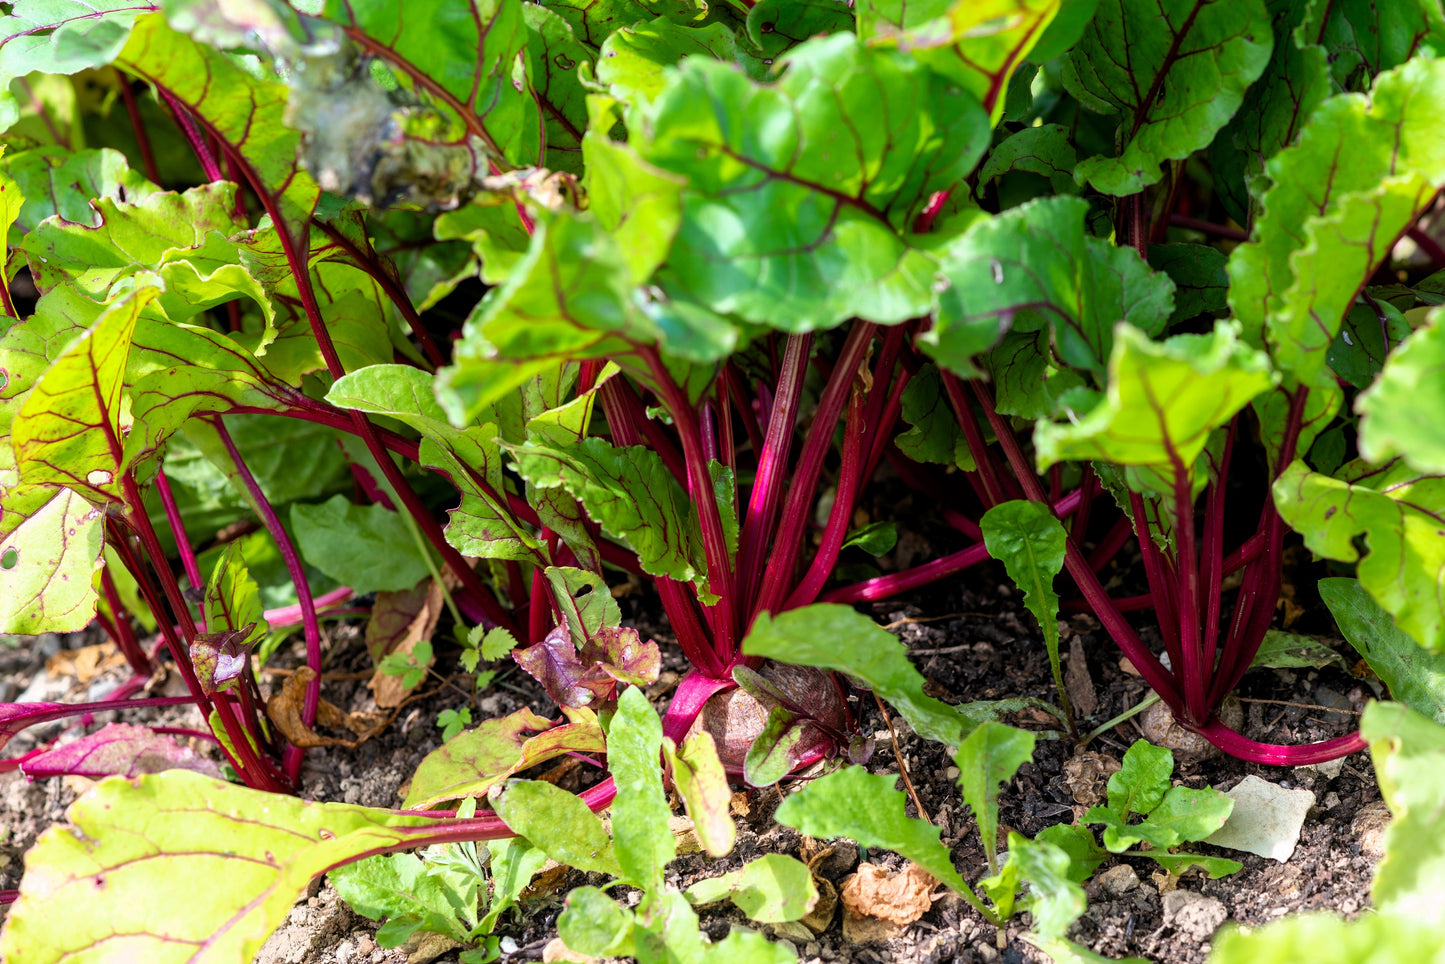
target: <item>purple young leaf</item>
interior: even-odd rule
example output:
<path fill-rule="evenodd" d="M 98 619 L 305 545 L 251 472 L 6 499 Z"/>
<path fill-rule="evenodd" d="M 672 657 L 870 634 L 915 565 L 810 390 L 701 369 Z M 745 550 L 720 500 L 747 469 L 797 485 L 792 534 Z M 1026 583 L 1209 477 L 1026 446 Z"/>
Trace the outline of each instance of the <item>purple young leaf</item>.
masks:
<path fill-rule="evenodd" d="M 134 724 L 112 723 L 85 737 L 31 758 L 21 765 L 21 770 L 30 778 L 76 775 L 96 778 L 119 774 L 129 778 L 170 769 L 186 769 L 218 778 L 222 775 L 216 763 L 170 737 Z"/>
<path fill-rule="evenodd" d="M 256 624 L 252 623 L 240 629 L 196 634 L 195 639 L 190 648 L 192 660 L 198 680 L 207 695 L 232 687 L 244 671 L 251 647 L 246 641 L 255 632 Z"/>
<path fill-rule="evenodd" d="M 0 703 L 0 749 L 26 728 L 52 720 L 72 716 L 118 709 L 188 704 L 196 702 L 192 697 L 162 697 L 136 700 L 124 699 L 82 704 L 69 704 L 49 702 Z"/>
<path fill-rule="evenodd" d="M 603 627 L 584 643 L 580 653 L 572 641 L 566 625 L 559 625 L 538 644 L 514 651 L 513 657 L 521 667 L 540 682 L 550 697 L 561 706 L 584 707 L 596 702 L 616 699 L 616 687 L 619 682 L 644 686 L 656 680 L 660 670 L 660 651 L 654 641 L 642 642 L 634 629 Z"/>
<path fill-rule="evenodd" d="M 581 682 L 588 667 L 582 662 L 565 625 L 558 625 L 542 641 L 529 647 L 515 650 L 512 655 L 518 665 L 537 680 L 552 699 L 560 706 L 584 707 L 593 702 L 596 694 Z"/>
<path fill-rule="evenodd" d="M 660 650 L 654 640 L 643 642 L 635 629 L 616 627 L 601 627 L 583 646 L 580 654 L 583 664 L 594 663 L 587 675 L 589 682 L 599 672 L 612 680 L 645 687 L 658 679 L 660 671 Z"/>

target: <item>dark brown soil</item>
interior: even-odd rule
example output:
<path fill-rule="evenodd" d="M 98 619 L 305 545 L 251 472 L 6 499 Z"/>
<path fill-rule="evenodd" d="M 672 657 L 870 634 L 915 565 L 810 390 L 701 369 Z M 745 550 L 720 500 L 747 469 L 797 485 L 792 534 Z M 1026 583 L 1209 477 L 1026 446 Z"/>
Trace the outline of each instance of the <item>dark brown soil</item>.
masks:
<path fill-rule="evenodd" d="M 1358 832 L 1378 811 L 1379 795 L 1369 761 L 1359 753 L 1331 776 L 1328 769 L 1275 769 L 1224 758 L 1181 763 L 1174 777 L 1188 786 L 1228 789 L 1248 775 L 1315 792 L 1317 804 L 1288 863 L 1198 845 L 1201 851 L 1242 860 L 1243 872 L 1218 880 L 1158 876 L 1150 860 L 1129 860 L 1139 883 L 1125 892 L 1090 883 L 1090 907 L 1069 936 L 1109 957 L 1136 955 L 1166 964 L 1194 964 L 1208 955 L 1209 927 L 1220 909 L 1234 922 L 1255 926 L 1301 910 L 1326 909 L 1350 915 L 1363 909 L 1376 856 L 1369 836 Z M 906 642 L 935 695 L 950 702 L 1024 696 L 1053 699 L 1053 685 L 1039 633 L 1009 588 L 987 567 L 924 595 L 877 604 L 870 612 Z M 304 797 L 383 807 L 398 806 L 406 782 L 424 756 L 441 744 L 436 713 L 469 705 L 464 678 L 428 681 L 429 695 L 404 708 L 387 732 L 355 749 L 312 750 L 304 774 Z M 820 936 L 792 941 L 802 961 L 1046 961 L 1011 924 L 1001 951 L 993 929 L 961 901 L 949 895 L 898 938 L 872 945 L 846 944 L 836 922 Z M 1347 732 L 1371 692 L 1369 685 L 1335 669 L 1252 671 L 1241 689 L 1248 735 L 1281 744 L 1308 742 Z M 950 775 L 947 749 L 912 735 L 903 724 L 895 749 L 870 699 L 852 704 L 879 745 L 868 767 L 877 772 L 895 772 L 901 752 L 928 817 L 938 824 L 958 866 L 971 881 L 983 875 L 981 841 Z M 325 885 L 303 898 L 258 959 L 269 964 L 399 962 L 408 954 L 375 947 L 375 925 L 351 913 Z M 1074 747 L 1066 740 L 1040 740 L 1033 763 L 1025 765 L 1001 795 L 1001 823 L 1029 835 L 1084 813 L 1063 773 Z M 0 810 L 6 835 L 0 851 L 0 887 L 17 887 L 23 852 L 46 827 L 60 820 L 83 780 L 30 784 L 13 772 L 0 775 Z M 1064 651 L 1078 638 L 1087 667 L 1071 666 L 1077 696 L 1091 690 L 1097 705 L 1080 727 L 1086 730 L 1138 703 L 1148 693 L 1143 681 L 1121 669 L 1119 653 L 1090 617 L 1076 616 L 1065 624 Z M 44 657 L 99 641 L 89 633 L 27 641 L 28 648 L 0 650 L 0 695 L 9 700 L 98 698 L 126 672 L 117 668 L 77 689 L 74 678 L 53 680 L 44 671 Z M 800 853 L 812 843 L 770 821 L 783 790 L 754 791 L 734 854 L 720 861 L 693 854 L 677 859 L 669 881 L 679 886 L 733 869 L 762 852 Z M 551 937 L 566 889 L 587 880 L 577 872 L 502 921 L 504 960 L 538 960 Z M 552 706 L 524 674 L 505 674 L 471 706 L 475 721 L 526 706 L 548 714 Z M 667 674 L 684 670 L 650 595 L 640 593 L 622 598 L 625 620 L 664 644 Z M 326 669 L 340 674 L 365 670 L 368 660 L 356 627 L 331 627 Z M 327 683 L 326 696 L 347 711 L 375 708 L 364 682 L 345 680 Z M 1139 735 L 1132 720 L 1101 736 L 1089 749 L 1118 758 Z M 745 920 L 739 912 L 710 908 L 702 911 L 702 926 L 716 939 Z M 821 866 L 837 883 L 859 860 L 856 847 L 844 843 Z M 1206 913 L 1164 915 L 1164 893 L 1186 891 Z M 12 740 L 7 756 L 15 756 L 62 729 L 55 723 Z M 1043 731 L 1054 724 L 1044 714 L 1012 717 L 1008 722 Z M 284 651 L 272 662 L 281 667 L 297 665 L 300 652 Z M 866 859 L 897 868 L 902 859 L 874 851 Z M 454 671 L 454 660 L 443 647 L 438 671 Z M 162 714 L 128 713 L 131 722 L 155 722 Z M 170 710 L 166 722 L 184 721 L 187 710 Z M 455 951 L 435 959 L 455 962 Z"/>

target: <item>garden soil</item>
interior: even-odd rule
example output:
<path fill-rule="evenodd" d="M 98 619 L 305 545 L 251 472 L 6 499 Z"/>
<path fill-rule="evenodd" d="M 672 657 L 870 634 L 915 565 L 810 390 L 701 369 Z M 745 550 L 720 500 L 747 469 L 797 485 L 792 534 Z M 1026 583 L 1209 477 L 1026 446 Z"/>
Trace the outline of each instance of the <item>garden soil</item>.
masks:
<path fill-rule="evenodd" d="M 1107 957 L 1139 956 L 1164 964 L 1194 964 L 1206 958 L 1214 930 L 1227 924 L 1257 926 L 1300 911 L 1328 910 L 1351 916 L 1364 908 L 1386 818 L 1368 756 L 1361 752 L 1334 766 L 1288 769 L 1262 767 L 1227 758 L 1180 760 L 1174 780 L 1187 786 L 1229 789 L 1249 775 L 1315 794 L 1298 843 L 1287 862 L 1197 845 L 1200 852 L 1239 859 L 1242 872 L 1212 881 L 1195 871 L 1169 878 L 1147 859 L 1119 859 L 1105 865 L 1087 887 L 1090 907 L 1069 935 Z M 998 570 L 984 566 L 925 594 L 874 604 L 868 611 L 908 646 L 934 697 L 953 702 L 1024 696 L 1053 699 L 1052 679 L 1038 629 Z M 921 918 L 888 936 L 843 928 L 838 914 L 820 934 L 794 924 L 760 929 L 793 945 L 804 962 L 1015 962 L 1048 960 L 1024 940 L 1016 921 L 1001 936 L 959 899 L 940 890 Z M 382 734 L 355 748 L 310 751 L 302 793 L 309 798 L 385 807 L 399 805 L 407 781 L 425 755 L 440 745 L 437 713 L 469 704 L 465 677 L 432 677 Z M 1379 683 L 1351 676 L 1348 644 L 1325 638 L 1345 659 L 1325 668 L 1251 671 L 1240 690 L 1246 733 L 1270 742 L 1304 743 L 1348 732 Z M 1071 740 L 1045 739 L 1000 796 L 1001 838 L 1011 829 L 1028 835 L 1081 816 L 1138 732 L 1133 719 L 1098 737 L 1077 760 Z M 455 963 L 458 952 L 443 945 L 382 949 L 374 942 L 376 924 L 351 913 L 329 885 L 313 884 L 257 958 L 263 964 Z M 840 887 L 863 859 L 892 873 L 904 870 L 902 859 L 840 842 L 811 841 L 770 820 L 783 795 L 802 784 L 796 779 L 778 788 L 738 793 L 733 804 L 741 835 L 733 854 L 718 861 L 694 852 L 674 862 L 668 881 L 679 887 L 726 872 L 763 853 L 788 853 L 812 862 L 818 874 Z M 947 748 L 917 737 L 895 716 L 896 745 L 870 697 L 850 704 L 878 744 L 868 769 L 895 774 L 903 761 L 928 818 L 939 825 L 956 864 L 971 881 L 983 876 L 983 848 L 959 793 Z M 41 637 L 31 648 L 0 651 L 0 701 L 99 698 L 127 672 L 99 636 Z M 1066 614 L 1061 622 L 1069 686 L 1089 729 L 1137 704 L 1148 692 L 1091 616 Z M 33 784 L 14 771 L 0 775 L 0 888 L 18 887 L 25 850 L 89 784 L 75 778 Z M 569 888 L 601 879 L 563 869 L 541 875 L 519 909 L 502 918 L 502 961 L 555 959 L 556 919 Z M 328 626 L 325 696 L 347 711 L 376 709 L 364 680 L 369 660 L 357 626 Z M 634 584 L 620 599 L 626 621 L 664 645 L 666 671 L 650 692 L 660 709 L 683 667 L 653 596 Z M 474 720 L 498 716 L 526 705 L 547 714 L 555 710 L 524 673 L 506 672 L 472 705 Z M 748 921 L 726 903 L 701 910 L 701 925 L 714 940 Z M 1298 598 L 1285 608 L 1295 631 L 1330 631 L 1316 601 Z M 283 648 L 261 682 L 273 692 L 302 657 L 299 647 Z M 8 756 L 16 756 L 62 730 L 57 723 L 27 731 L 10 744 Z M 127 713 L 129 722 L 189 723 L 188 709 Z M 583 765 L 548 776 L 572 790 L 596 781 L 596 772 Z M 1046 713 L 1009 716 L 1013 724 L 1044 731 L 1056 724 Z M 455 654 L 440 646 L 439 672 L 455 671 Z"/>

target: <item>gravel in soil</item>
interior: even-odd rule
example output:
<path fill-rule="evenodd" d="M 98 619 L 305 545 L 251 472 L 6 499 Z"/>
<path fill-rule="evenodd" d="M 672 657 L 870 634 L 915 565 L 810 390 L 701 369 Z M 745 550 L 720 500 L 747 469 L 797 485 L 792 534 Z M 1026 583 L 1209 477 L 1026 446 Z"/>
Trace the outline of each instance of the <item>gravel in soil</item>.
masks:
<path fill-rule="evenodd" d="M 1349 915 L 1363 910 L 1378 851 L 1384 809 L 1365 753 L 1331 766 L 1279 770 L 1225 758 L 1179 761 L 1174 780 L 1186 786 L 1228 789 L 1249 775 L 1314 792 L 1317 802 L 1287 863 L 1196 844 L 1198 851 L 1242 861 L 1242 872 L 1217 880 L 1162 875 L 1151 860 L 1121 858 L 1105 865 L 1087 887 L 1090 905 L 1069 936 L 1108 957 L 1141 956 L 1166 964 L 1193 964 L 1206 958 L 1212 933 L 1225 920 L 1255 926 L 1301 911 L 1326 909 Z M 979 569 L 966 587 L 956 584 L 873 606 L 872 615 L 906 643 L 933 696 L 953 702 L 1027 696 L 1053 700 L 1052 680 L 1040 634 L 1012 591 L 991 569 Z M 303 774 L 303 797 L 383 807 L 398 806 L 411 773 L 441 741 L 435 720 L 440 710 L 470 705 L 476 721 L 528 706 L 547 715 L 555 709 L 525 674 L 511 671 L 472 701 L 464 677 L 430 680 L 384 733 L 354 749 L 311 750 Z M 958 898 L 944 894 L 925 916 L 896 937 L 868 945 L 845 942 L 837 920 L 819 936 L 790 927 L 761 929 L 792 944 L 803 961 L 989 962 L 1046 960 L 1011 922 L 1003 938 Z M 1240 689 L 1248 735 L 1280 744 L 1309 742 L 1341 734 L 1352 727 L 1371 692 L 1369 685 L 1335 668 L 1252 671 Z M 1070 741 L 1045 739 L 1000 796 L 1001 837 L 1012 829 L 1031 836 L 1048 826 L 1080 817 L 1138 731 L 1131 720 L 1100 737 L 1077 761 Z M 957 865 L 971 881 L 983 875 L 983 849 L 959 793 L 948 749 L 917 737 L 895 716 L 896 747 L 871 700 L 853 699 L 864 730 L 879 737 L 870 770 L 895 773 L 902 757 L 928 817 L 940 827 Z M 373 923 L 352 913 L 328 885 L 313 885 L 257 958 L 264 964 L 401 964 L 418 949 L 379 949 Z M 1077 615 L 1061 623 L 1069 686 L 1086 730 L 1138 703 L 1148 691 L 1091 617 Z M 45 671 L 55 654 L 97 644 L 102 638 L 89 633 L 40 637 L 23 649 L 0 650 L 0 694 L 8 700 L 97 699 L 128 675 L 123 665 L 104 667 L 84 683 Z M 32 784 L 13 770 L 0 775 L 0 888 L 18 886 L 23 852 L 89 784 L 73 779 Z M 772 812 L 794 782 L 746 794 L 737 848 L 725 859 L 685 855 L 672 865 L 669 882 L 681 888 L 772 851 L 812 858 L 828 846 L 771 823 Z M 572 871 L 502 920 L 503 960 L 541 960 L 568 888 L 596 880 Z M 370 667 L 357 626 L 329 627 L 326 697 L 347 711 L 375 710 L 362 675 Z M 665 706 L 667 682 L 686 671 L 651 595 L 639 592 L 621 598 L 625 621 L 664 644 L 664 677 L 650 694 Z M 817 864 L 822 874 L 839 885 L 861 859 L 857 847 L 843 840 Z M 701 925 L 715 940 L 748 921 L 728 904 L 701 909 Z M 7 756 L 16 756 L 61 733 L 67 724 L 55 723 L 27 731 L 11 742 Z M 126 713 L 129 722 L 196 724 L 185 707 Z M 1043 713 L 1011 716 L 1013 724 L 1044 731 L 1057 722 Z M 893 854 L 869 853 L 867 860 L 898 871 L 904 862 Z M 297 645 L 272 660 L 283 669 L 303 661 Z M 571 773 L 574 790 L 599 778 L 584 766 Z M 280 675 L 265 675 L 262 687 L 279 688 Z M 458 958 L 451 951 L 434 958 L 445 964 Z"/>

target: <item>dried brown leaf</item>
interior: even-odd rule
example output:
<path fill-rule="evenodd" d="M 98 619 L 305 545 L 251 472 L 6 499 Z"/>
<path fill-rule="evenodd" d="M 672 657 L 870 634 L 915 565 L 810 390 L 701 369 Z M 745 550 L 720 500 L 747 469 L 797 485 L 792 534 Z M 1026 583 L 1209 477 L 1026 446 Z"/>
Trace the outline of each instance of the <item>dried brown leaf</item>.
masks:
<path fill-rule="evenodd" d="M 857 872 L 844 880 L 840 895 L 845 912 L 855 916 L 866 916 L 888 921 L 899 926 L 906 926 L 920 919 L 932 907 L 932 894 L 938 886 L 937 880 L 920 867 L 910 862 L 902 872 L 891 876 L 884 868 L 866 862 L 859 865 Z"/>

